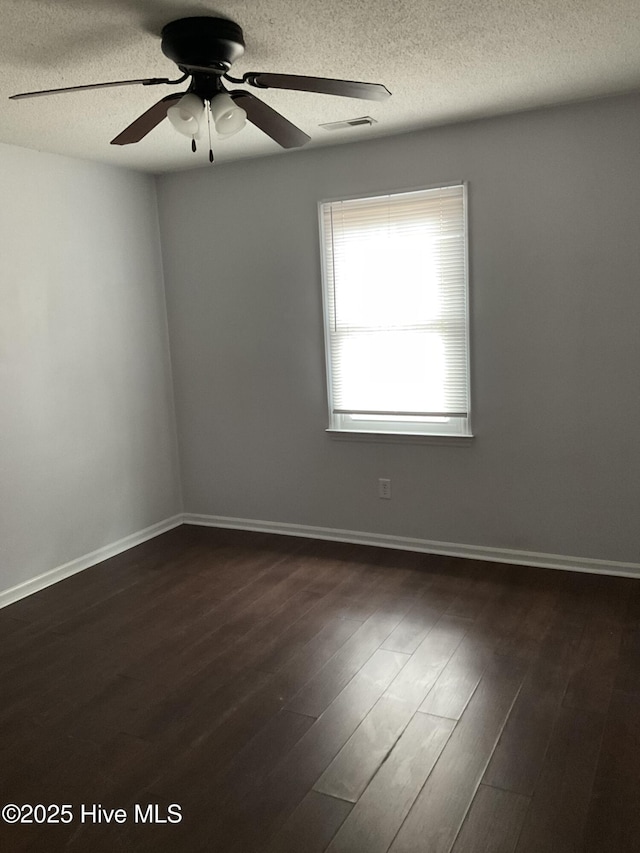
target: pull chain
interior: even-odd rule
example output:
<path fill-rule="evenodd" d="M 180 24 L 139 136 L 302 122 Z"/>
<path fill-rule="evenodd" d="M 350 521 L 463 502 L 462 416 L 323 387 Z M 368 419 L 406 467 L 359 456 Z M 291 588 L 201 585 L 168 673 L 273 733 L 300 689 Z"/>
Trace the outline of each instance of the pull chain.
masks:
<path fill-rule="evenodd" d="M 191 149 L 193 153 L 196 153 L 197 148 L 196 144 L 195 137 L 192 137 Z"/>
<path fill-rule="evenodd" d="M 210 123 L 211 103 L 209 100 L 208 104 L 207 111 L 208 134 L 209 138 L 209 162 L 213 165 L 214 157 L 212 148 L 211 137 L 211 128 Z"/>

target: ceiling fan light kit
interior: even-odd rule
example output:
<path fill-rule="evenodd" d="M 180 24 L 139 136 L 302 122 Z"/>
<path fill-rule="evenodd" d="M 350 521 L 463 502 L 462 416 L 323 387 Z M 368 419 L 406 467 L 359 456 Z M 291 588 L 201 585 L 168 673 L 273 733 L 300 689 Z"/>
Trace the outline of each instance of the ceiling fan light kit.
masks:
<path fill-rule="evenodd" d="M 205 106 L 203 101 L 195 94 L 188 93 L 181 98 L 175 105 L 168 108 L 167 113 L 167 117 L 176 131 L 188 137 L 192 137 L 199 138 L 205 119 Z"/>
<path fill-rule="evenodd" d="M 164 54 L 177 65 L 182 75 L 179 79 L 153 78 L 105 83 L 25 93 L 12 96 L 14 100 L 64 92 L 130 85 L 175 85 L 192 78 L 187 91 L 168 95 L 149 108 L 111 141 L 115 146 L 137 143 L 166 118 L 179 133 L 192 138 L 192 150 L 203 129 L 205 120 L 209 123 L 209 108 L 217 134 L 227 138 L 243 129 L 247 120 L 284 148 L 300 147 L 310 141 L 310 137 L 263 101 L 245 89 L 226 89 L 223 80 L 260 89 L 282 89 L 382 101 L 391 95 L 385 85 L 297 75 L 249 72 L 238 78 L 231 77 L 228 72 L 235 61 L 244 54 L 245 46 L 242 28 L 232 20 L 200 16 L 179 19 L 166 25 L 161 32 L 161 48 Z"/>
<path fill-rule="evenodd" d="M 228 137 L 233 135 L 243 129 L 246 123 L 247 117 L 246 111 L 237 105 L 235 103 L 231 96 L 225 93 L 219 93 L 210 101 L 210 108 L 216 131 L 221 137 Z"/>

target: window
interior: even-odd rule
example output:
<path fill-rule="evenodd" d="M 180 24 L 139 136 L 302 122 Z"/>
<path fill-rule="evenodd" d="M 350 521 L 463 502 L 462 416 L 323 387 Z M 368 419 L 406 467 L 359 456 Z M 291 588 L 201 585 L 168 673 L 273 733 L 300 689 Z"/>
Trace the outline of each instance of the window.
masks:
<path fill-rule="evenodd" d="M 466 185 L 460 184 L 446 187 L 322 203 L 320 207 L 321 235 L 323 247 L 323 280 L 330 430 L 344 432 L 469 436 L 469 400 L 466 199 Z"/>

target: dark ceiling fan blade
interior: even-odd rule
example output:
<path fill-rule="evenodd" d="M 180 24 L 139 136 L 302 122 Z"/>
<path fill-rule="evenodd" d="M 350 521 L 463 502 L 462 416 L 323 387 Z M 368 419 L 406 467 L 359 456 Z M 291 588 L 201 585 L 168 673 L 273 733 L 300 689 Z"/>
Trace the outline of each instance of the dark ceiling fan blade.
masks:
<path fill-rule="evenodd" d="M 182 98 L 185 93 L 181 92 L 164 97 L 136 119 L 130 125 L 111 141 L 111 144 L 120 145 L 125 145 L 138 142 L 143 138 L 165 118 L 170 107 Z"/>
<path fill-rule="evenodd" d="M 384 100 L 392 95 L 383 84 L 341 80 L 335 79 L 295 75 L 249 72 L 243 76 L 243 81 L 258 88 L 276 88 L 312 92 L 371 100 Z"/>
<path fill-rule="evenodd" d="M 279 113 L 249 92 L 241 90 L 234 90 L 229 93 L 232 98 L 247 114 L 248 120 L 269 136 L 283 148 L 292 148 L 299 147 L 310 141 L 311 137 L 309 136 Z"/>
<path fill-rule="evenodd" d="M 72 92 L 132 85 L 144 85 L 146 86 L 164 84 L 172 84 L 182 82 L 189 75 L 185 75 L 177 80 L 171 80 L 167 78 L 149 78 L 121 81 L 110 82 L 44 90 L 17 94 L 9 97 L 14 100 Z"/>

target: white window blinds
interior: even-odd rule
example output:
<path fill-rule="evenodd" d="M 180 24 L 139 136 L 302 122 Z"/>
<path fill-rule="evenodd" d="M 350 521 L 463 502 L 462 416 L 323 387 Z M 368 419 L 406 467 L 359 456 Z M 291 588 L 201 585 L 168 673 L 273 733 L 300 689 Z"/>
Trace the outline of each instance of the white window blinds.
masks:
<path fill-rule="evenodd" d="M 368 420 L 468 418 L 469 405 L 465 186 L 454 186 L 321 204 L 321 219 L 324 248 L 324 280 L 331 415 L 367 416 Z"/>

